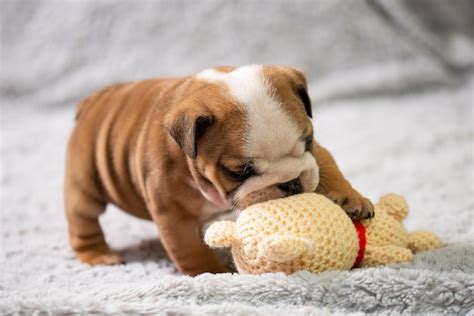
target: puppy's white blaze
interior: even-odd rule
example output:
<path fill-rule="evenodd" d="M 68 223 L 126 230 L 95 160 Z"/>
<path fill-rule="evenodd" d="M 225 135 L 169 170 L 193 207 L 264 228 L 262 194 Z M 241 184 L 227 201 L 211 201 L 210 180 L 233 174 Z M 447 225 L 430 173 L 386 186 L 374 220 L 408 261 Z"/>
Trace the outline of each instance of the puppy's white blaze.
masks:
<path fill-rule="evenodd" d="M 275 158 L 280 157 L 291 152 L 300 136 L 297 125 L 281 106 L 277 100 L 272 96 L 272 88 L 265 79 L 262 70 L 262 66 L 256 65 L 250 65 L 238 68 L 233 71 L 228 73 L 220 72 L 214 69 L 205 70 L 197 74 L 197 78 L 203 79 L 212 82 L 223 82 L 228 88 L 231 95 L 239 104 L 243 109 L 246 114 L 247 124 L 247 135 L 245 152 L 243 154 L 248 157 L 256 157 Z"/>

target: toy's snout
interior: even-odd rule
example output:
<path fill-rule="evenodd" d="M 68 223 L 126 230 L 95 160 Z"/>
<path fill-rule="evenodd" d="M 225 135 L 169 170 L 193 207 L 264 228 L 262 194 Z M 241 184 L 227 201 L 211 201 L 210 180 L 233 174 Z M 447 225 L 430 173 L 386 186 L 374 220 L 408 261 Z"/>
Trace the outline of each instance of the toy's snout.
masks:
<path fill-rule="evenodd" d="M 269 261 L 277 262 L 281 263 L 291 261 L 304 254 L 305 253 L 311 253 L 313 248 L 312 242 L 308 239 L 293 236 L 289 235 L 273 235 L 263 239 L 258 246 L 258 255 L 264 258 Z"/>

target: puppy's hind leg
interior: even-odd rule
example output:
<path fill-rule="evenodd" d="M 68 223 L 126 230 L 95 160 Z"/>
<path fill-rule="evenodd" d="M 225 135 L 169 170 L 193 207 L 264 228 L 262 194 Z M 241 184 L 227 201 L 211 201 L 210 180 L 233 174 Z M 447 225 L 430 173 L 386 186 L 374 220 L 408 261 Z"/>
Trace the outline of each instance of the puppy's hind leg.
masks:
<path fill-rule="evenodd" d="M 111 251 L 105 240 L 104 235 L 99 222 L 99 216 L 105 211 L 106 203 L 94 195 L 94 190 L 90 187 L 79 186 L 78 182 L 74 183 L 74 177 L 66 177 L 65 190 L 65 200 L 66 214 L 69 226 L 69 241 L 76 254 L 80 261 L 93 265 L 98 265 L 103 264 L 107 265 L 124 263 L 122 258 L 118 255 Z"/>

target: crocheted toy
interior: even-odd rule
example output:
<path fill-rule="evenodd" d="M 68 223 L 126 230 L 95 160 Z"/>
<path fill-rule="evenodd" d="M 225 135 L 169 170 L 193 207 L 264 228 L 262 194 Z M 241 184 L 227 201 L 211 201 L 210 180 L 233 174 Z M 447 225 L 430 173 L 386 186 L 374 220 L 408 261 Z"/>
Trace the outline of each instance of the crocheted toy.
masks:
<path fill-rule="evenodd" d="M 408 207 L 403 197 L 393 194 L 385 195 L 375 207 L 375 217 L 369 220 L 352 221 L 340 207 L 324 196 L 314 193 L 307 193 L 255 204 L 242 211 L 236 222 L 230 221 L 221 221 L 213 223 L 206 231 L 204 240 L 212 248 L 231 247 L 235 264 L 239 272 L 256 274 L 268 272 L 284 272 L 289 274 L 301 270 L 316 272 L 347 269 L 357 266 L 372 266 L 410 261 L 414 252 L 439 248 L 443 243 L 431 232 L 420 232 L 407 233 L 401 222 L 408 214 Z"/>

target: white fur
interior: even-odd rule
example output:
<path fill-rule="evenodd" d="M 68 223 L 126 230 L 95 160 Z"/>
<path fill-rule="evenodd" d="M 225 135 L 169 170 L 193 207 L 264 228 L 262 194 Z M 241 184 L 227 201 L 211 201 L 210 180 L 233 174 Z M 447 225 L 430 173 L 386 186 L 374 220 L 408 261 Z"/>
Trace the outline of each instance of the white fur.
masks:
<path fill-rule="evenodd" d="M 274 97 L 271 85 L 265 78 L 261 66 L 251 65 L 238 68 L 228 73 L 218 71 L 214 69 L 209 69 L 199 73 L 196 77 L 212 82 L 222 82 L 227 86 L 232 97 L 242 106 L 246 116 L 247 131 L 246 138 L 246 144 L 243 155 L 253 160 L 258 171 L 261 176 L 254 177 L 244 183 L 236 194 L 236 198 L 241 198 L 250 193 L 264 188 L 273 184 L 286 182 L 305 173 L 305 181 L 304 185 L 306 190 L 314 190 L 319 182 L 317 163 L 312 155 L 303 151 L 303 143 L 301 139 L 303 129 L 299 128 L 294 119 L 282 107 L 278 100 Z"/>
<path fill-rule="evenodd" d="M 206 80 L 210 82 L 219 81 L 217 80 L 222 80 L 227 73 L 217 71 L 216 69 L 207 69 L 197 74 L 196 77 L 200 79 Z"/>

